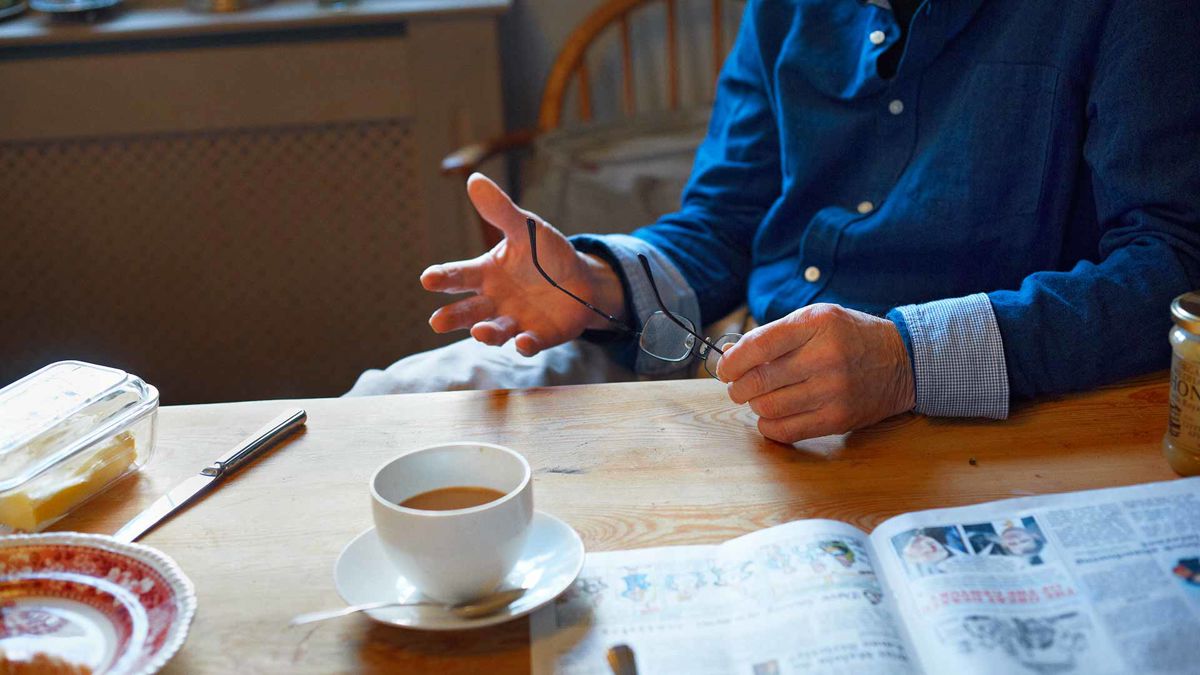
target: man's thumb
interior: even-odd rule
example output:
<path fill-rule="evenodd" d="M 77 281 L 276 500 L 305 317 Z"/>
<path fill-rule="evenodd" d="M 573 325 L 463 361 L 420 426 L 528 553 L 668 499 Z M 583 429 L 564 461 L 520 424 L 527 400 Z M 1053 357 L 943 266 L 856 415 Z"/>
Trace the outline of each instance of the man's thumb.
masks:
<path fill-rule="evenodd" d="M 506 237 L 510 238 L 522 235 L 526 228 L 525 221 L 526 216 L 500 187 L 488 177 L 480 173 L 474 173 L 467 179 L 467 189 L 470 200 L 483 219 L 502 231 Z"/>

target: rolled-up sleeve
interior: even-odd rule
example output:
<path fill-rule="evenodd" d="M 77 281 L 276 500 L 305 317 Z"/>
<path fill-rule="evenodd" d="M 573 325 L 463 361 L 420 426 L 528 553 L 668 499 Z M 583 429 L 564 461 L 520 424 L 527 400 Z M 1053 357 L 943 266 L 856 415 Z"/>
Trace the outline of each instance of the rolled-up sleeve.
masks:
<path fill-rule="evenodd" d="M 1010 396 L 1003 341 L 989 298 L 981 293 L 964 297 L 903 306 L 890 311 L 888 316 L 898 327 L 909 351 L 914 377 L 916 412 L 936 416 L 1007 418 Z"/>
<path fill-rule="evenodd" d="M 637 329 L 641 330 L 647 318 L 660 309 L 637 256 L 644 255 L 650 261 L 656 284 L 664 303 L 671 312 L 689 319 L 694 326 L 700 326 L 700 313 L 696 295 L 680 271 L 659 249 L 645 241 L 628 235 L 576 235 L 570 239 L 577 250 L 599 256 L 608 262 L 620 276 L 625 293 L 627 314 L 636 320 Z M 614 344 L 613 356 L 639 374 L 652 375 L 665 375 L 679 371 L 688 364 L 659 360 L 643 352 L 630 340 L 628 344 Z"/>

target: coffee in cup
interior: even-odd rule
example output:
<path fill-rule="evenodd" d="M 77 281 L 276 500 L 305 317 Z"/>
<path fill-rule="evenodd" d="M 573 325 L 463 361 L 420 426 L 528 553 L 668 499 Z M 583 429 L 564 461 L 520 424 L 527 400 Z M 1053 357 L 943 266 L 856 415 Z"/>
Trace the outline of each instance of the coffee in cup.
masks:
<path fill-rule="evenodd" d="M 427 597 L 449 603 L 470 601 L 494 592 L 518 560 L 533 516 L 532 474 L 528 461 L 511 449 L 487 443 L 451 443 L 417 449 L 390 460 L 377 470 L 371 480 L 374 522 L 384 551 L 400 573 Z"/>
<path fill-rule="evenodd" d="M 476 507 L 504 497 L 504 493 L 489 488 L 462 486 L 439 488 L 410 497 L 398 505 L 412 509 L 442 511 Z"/>

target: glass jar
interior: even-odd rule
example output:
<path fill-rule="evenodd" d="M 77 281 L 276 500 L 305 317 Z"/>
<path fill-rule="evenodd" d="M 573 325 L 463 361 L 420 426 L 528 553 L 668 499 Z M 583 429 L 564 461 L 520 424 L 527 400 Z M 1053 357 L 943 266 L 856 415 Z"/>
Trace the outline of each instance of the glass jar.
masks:
<path fill-rule="evenodd" d="M 1169 333 L 1169 340 L 1173 351 L 1170 384 L 1170 406 L 1168 430 L 1163 441 L 1164 452 L 1170 467 L 1183 476 L 1200 475 L 1200 292 L 1191 292 L 1178 297 L 1171 303 L 1171 312 L 1174 325 Z"/>

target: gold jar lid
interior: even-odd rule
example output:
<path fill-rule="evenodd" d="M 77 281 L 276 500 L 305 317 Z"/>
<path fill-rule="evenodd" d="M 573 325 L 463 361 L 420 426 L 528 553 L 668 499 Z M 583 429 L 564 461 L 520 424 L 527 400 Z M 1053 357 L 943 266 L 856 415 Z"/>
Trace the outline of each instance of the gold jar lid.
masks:
<path fill-rule="evenodd" d="M 1176 325 L 1191 333 L 1200 335 L 1200 292 L 1189 292 L 1175 298 L 1171 304 L 1172 319 Z"/>

